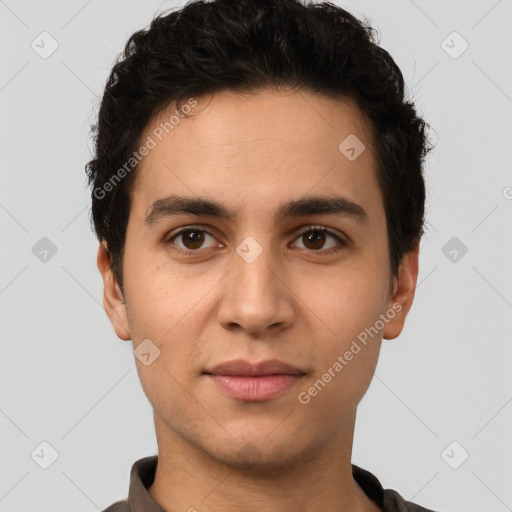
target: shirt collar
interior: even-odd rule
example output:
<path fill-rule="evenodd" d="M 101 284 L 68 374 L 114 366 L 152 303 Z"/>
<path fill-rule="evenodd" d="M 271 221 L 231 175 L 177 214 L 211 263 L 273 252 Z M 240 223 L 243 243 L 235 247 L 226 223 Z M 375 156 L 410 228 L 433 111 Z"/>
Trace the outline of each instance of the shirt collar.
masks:
<path fill-rule="evenodd" d="M 147 490 L 152 484 L 155 478 L 158 456 L 154 455 L 137 460 L 133 465 L 131 469 L 128 502 L 130 512 L 166 512 L 153 499 L 150 495 Z"/>
<path fill-rule="evenodd" d="M 152 484 L 155 477 L 158 459 L 158 455 L 154 455 L 137 460 L 131 468 L 129 493 L 127 506 L 130 512 L 166 512 L 152 498 L 147 490 Z M 381 508 L 385 512 L 433 512 L 406 501 L 395 491 L 389 489 L 385 490 L 378 479 L 370 472 L 352 464 L 353 477 L 368 497 L 375 501 Z"/>

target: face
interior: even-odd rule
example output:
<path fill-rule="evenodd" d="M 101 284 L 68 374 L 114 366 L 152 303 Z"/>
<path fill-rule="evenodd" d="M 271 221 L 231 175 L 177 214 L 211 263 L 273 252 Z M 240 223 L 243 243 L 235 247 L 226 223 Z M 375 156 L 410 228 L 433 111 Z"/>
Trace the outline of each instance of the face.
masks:
<path fill-rule="evenodd" d="M 135 349 L 145 340 L 147 365 L 135 358 L 141 383 L 159 421 L 170 437 L 177 436 L 219 461 L 241 465 L 257 452 L 257 459 L 266 466 L 279 465 L 316 454 L 335 443 L 354 419 L 356 408 L 368 387 L 377 362 L 382 337 L 392 339 L 399 334 L 412 301 L 417 274 L 417 250 L 405 256 L 397 279 L 390 278 L 386 220 L 381 192 L 377 183 L 368 127 L 360 109 L 350 99 L 332 99 L 313 93 L 277 92 L 266 89 L 244 96 L 227 91 L 198 98 L 191 117 L 174 119 L 174 127 L 161 135 L 161 127 L 175 111 L 162 114 L 150 122 L 140 140 L 146 143 L 149 135 L 156 143 L 141 162 L 132 193 L 123 264 L 124 298 L 110 270 L 106 248 L 101 244 L 97 260 L 105 282 L 104 305 L 119 338 L 132 340 Z M 206 373 L 218 364 L 240 359 L 253 364 L 276 359 L 298 370 L 301 376 L 247 377 L 215 377 Z"/>

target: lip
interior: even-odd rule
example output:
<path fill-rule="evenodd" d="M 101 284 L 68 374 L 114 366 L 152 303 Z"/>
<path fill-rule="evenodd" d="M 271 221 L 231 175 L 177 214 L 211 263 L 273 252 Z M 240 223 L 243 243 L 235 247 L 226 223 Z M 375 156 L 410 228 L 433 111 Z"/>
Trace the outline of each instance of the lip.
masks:
<path fill-rule="evenodd" d="M 275 375 L 293 375 L 298 376 L 306 374 L 301 370 L 276 359 L 268 360 L 257 363 L 252 363 L 242 359 L 237 359 L 230 361 L 224 362 L 217 365 L 211 369 L 206 370 L 204 373 L 215 375 L 230 376 L 234 376 L 259 377 Z"/>
<path fill-rule="evenodd" d="M 215 383 L 220 389 L 223 392 L 230 397 L 241 401 L 256 402 L 269 400 L 282 394 L 294 386 L 302 379 L 303 375 L 278 374 L 263 376 L 255 376 L 217 375 L 208 374 L 207 377 Z"/>
<path fill-rule="evenodd" d="M 299 369 L 275 359 L 256 363 L 238 359 L 222 363 L 205 372 L 206 376 L 217 385 L 222 392 L 228 396 L 237 400 L 253 402 L 270 400 L 284 393 L 294 386 L 301 380 L 305 373 Z"/>

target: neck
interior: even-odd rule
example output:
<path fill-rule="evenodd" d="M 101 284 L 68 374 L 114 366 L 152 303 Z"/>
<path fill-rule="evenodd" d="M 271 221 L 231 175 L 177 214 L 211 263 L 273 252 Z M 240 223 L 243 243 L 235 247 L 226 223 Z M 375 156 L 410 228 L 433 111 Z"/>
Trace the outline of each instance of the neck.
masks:
<path fill-rule="evenodd" d="M 251 464 L 246 461 L 242 464 L 227 463 L 196 446 L 174 432 L 155 414 L 155 426 L 159 448 L 157 469 L 154 482 L 148 489 L 150 496 L 165 510 L 180 510 L 204 512 L 236 512 L 249 509 L 253 512 L 302 512 L 306 510 L 320 510 L 342 512 L 380 512 L 378 505 L 368 498 L 352 477 L 351 454 L 355 417 L 355 412 L 352 419 L 342 427 L 330 444 L 325 442 L 312 448 L 310 453 L 306 453 L 278 464 L 260 461 Z"/>

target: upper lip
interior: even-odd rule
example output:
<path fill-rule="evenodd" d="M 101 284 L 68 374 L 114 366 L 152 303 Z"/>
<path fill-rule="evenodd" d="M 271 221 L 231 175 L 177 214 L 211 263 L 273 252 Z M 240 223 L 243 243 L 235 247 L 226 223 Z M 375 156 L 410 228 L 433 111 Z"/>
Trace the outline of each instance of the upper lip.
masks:
<path fill-rule="evenodd" d="M 239 359 L 221 363 L 208 370 L 204 373 L 219 375 L 244 376 L 253 376 L 284 375 L 304 375 L 305 373 L 299 369 L 276 359 L 268 360 L 257 363 L 252 363 L 248 361 Z"/>

